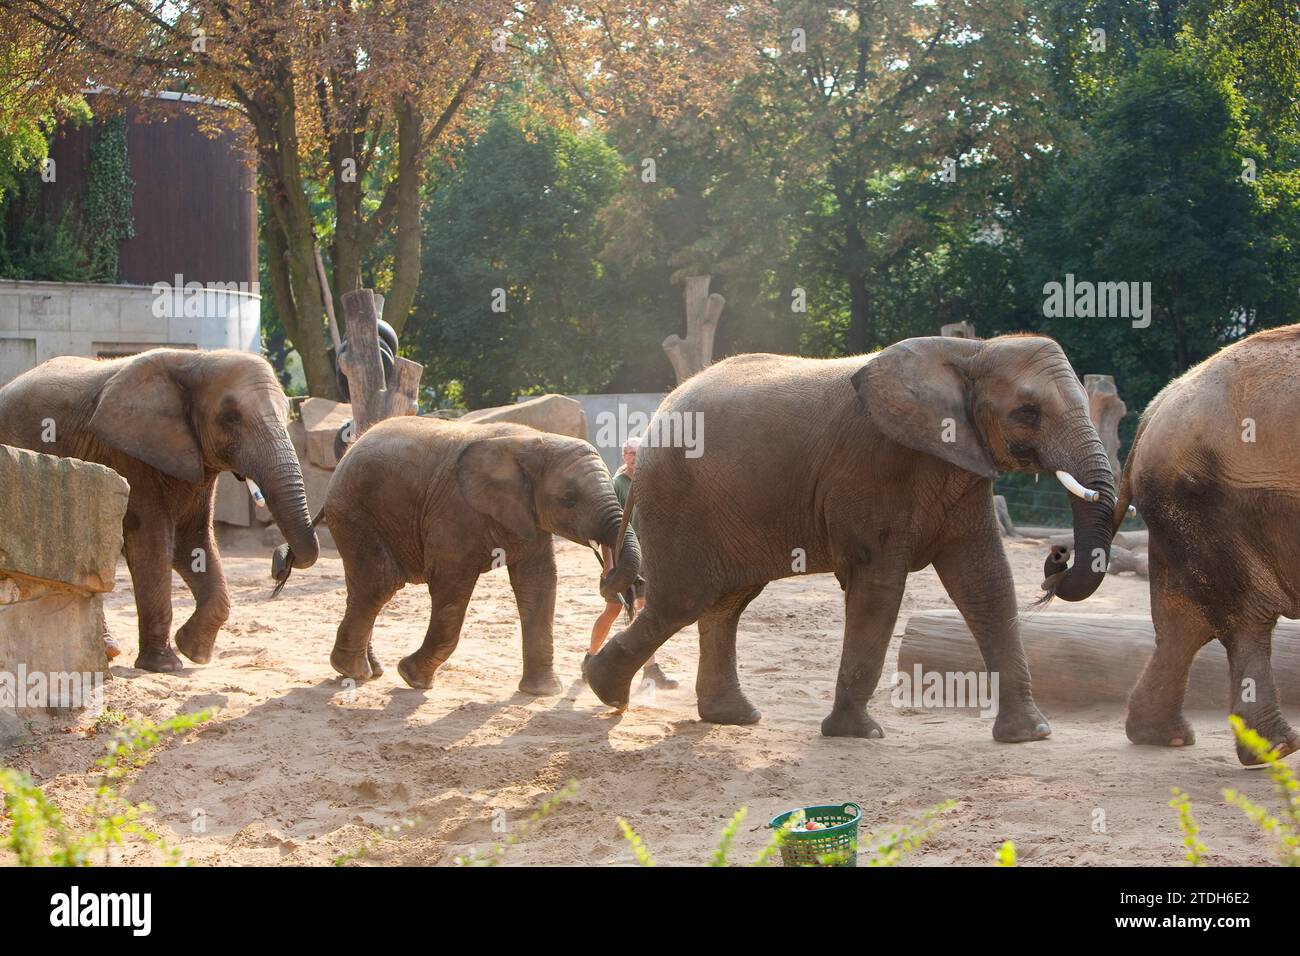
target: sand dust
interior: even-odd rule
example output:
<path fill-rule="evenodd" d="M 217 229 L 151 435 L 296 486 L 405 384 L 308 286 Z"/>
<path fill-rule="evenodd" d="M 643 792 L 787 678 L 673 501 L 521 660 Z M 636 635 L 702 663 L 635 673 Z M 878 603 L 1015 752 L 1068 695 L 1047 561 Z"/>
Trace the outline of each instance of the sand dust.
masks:
<path fill-rule="evenodd" d="M 989 721 L 970 714 L 895 710 L 883 680 L 871 712 L 888 735 L 877 741 L 822 738 L 818 727 L 831 706 L 843 624 L 841 591 L 828 574 L 774 582 L 741 620 L 738 648 L 742 683 L 764 720 L 747 728 L 701 724 L 695 710 L 696 630 L 682 631 L 659 652 L 665 669 L 683 679 L 680 689 L 636 698 L 623 716 L 612 715 L 581 682 L 578 672 L 592 622 L 601 609 L 591 553 L 560 542 L 555 666 L 568 687 L 564 696 L 534 699 L 515 691 L 520 672 L 518 620 L 504 570 L 480 578 L 459 647 L 427 693 L 406 688 L 394 665 L 422 641 L 430 599 L 421 586 L 401 591 L 377 622 L 374 645 L 387 670 L 383 678 L 349 692 L 329 667 L 328 655 L 345 600 L 341 561 L 328 549 L 313 569 L 297 572 L 281 598 L 269 601 L 268 550 L 250 538 L 225 551 L 233 608 L 212 663 L 166 677 L 135 670 L 136 616 L 125 562 L 119 562 L 118 589 L 107 598 L 109 626 L 124 650 L 109 685 L 108 706 L 131 717 L 159 718 L 216 704 L 222 710 L 216 720 L 163 749 L 133 780 L 128 796 L 154 805 L 156 826 L 189 860 L 202 865 L 321 865 L 372 843 L 361 864 L 433 865 L 496 843 L 571 778 L 580 788 L 547 822 L 509 850 L 504 862 L 518 864 L 629 864 L 632 858 L 614 820 L 625 816 L 660 864 L 706 863 L 726 820 L 742 805 L 750 810 L 731 857 L 748 863 L 767 841 L 766 820 L 797 805 L 855 800 L 863 806 L 865 830 L 907 821 L 947 798 L 957 801 L 938 834 L 905 861 L 914 865 L 989 864 L 1002 841 L 1014 839 L 1023 865 L 1176 864 L 1184 852 L 1169 798 L 1171 785 L 1189 790 L 1213 863 L 1256 864 L 1270 860 L 1268 844 L 1220 792 L 1234 786 L 1273 806 L 1268 777 L 1239 767 L 1223 713 L 1191 714 L 1199 742 L 1184 750 L 1135 747 L 1124 737 L 1122 708 L 1108 706 L 1070 713 L 1045 709 L 1055 731 L 1049 741 L 1017 745 L 994 743 Z M 65 809 L 88 802 L 89 769 L 104 747 L 84 714 L 72 721 L 75 733 L 46 728 L 10 762 L 31 773 Z M 1081 611 L 1147 612 L 1147 582 L 1128 575 L 1110 578 Z M 913 611 L 952 606 L 932 570 L 911 575 L 885 674 L 890 676 L 904 622 Z M 1022 606 L 1036 596 L 1045 545 L 1016 542 L 1008 546 Z M 177 576 L 174 590 L 177 625 L 187 617 L 193 601 Z M 391 838 L 374 840 L 371 833 L 407 821 L 410 825 Z M 151 850 L 127 849 L 123 862 L 148 862 Z"/>

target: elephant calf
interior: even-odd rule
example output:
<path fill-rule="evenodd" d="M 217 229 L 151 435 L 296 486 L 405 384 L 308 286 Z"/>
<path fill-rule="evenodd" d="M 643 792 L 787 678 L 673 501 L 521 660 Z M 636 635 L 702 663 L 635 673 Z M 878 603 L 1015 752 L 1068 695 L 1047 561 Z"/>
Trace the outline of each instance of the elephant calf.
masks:
<path fill-rule="evenodd" d="M 1272 633 L 1279 616 L 1300 617 L 1300 557 L 1295 532 L 1300 523 L 1300 449 L 1295 434 L 1300 415 L 1300 324 L 1262 331 L 1228 347 L 1166 386 L 1145 409 L 1124 467 L 1115 524 L 1132 499 L 1149 527 L 1149 581 L 1156 648 L 1129 700 L 1126 732 L 1134 743 L 1176 746 L 1192 745 L 1195 736 L 1182 711 L 1190 666 L 1200 648 L 1216 638 L 1224 644 L 1229 658 L 1232 711 L 1285 754 L 1300 750 L 1300 738 L 1280 711 L 1270 658 Z M 1239 746 L 1239 760 L 1252 765 L 1257 758 Z"/>
<path fill-rule="evenodd" d="M 369 643 L 376 614 L 407 583 L 427 583 L 432 601 L 430 622 L 422 647 L 399 662 L 398 672 L 411 688 L 430 688 L 436 671 L 457 647 L 467 606 L 480 573 L 506 565 L 521 617 L 524 673 L 518 689 L 536 695 L 559 693 L 562 688 L 552 666 L 552 630 L 557 579 L 552 534 L 582 544 L 615 545 L 623 515 L 604 462 L 589 443 L 512 424 L 464 424 L 410 416 L 385 420 L 371 428 L 347 451 L 332 478 L 318 523 L 329 526 L 344 564 L 348 600 L 331 657 L 332 666 L 344 676 L 363 681 L 383 673 Z M 601 594 L 610 600 L 629 588 L 636 577 L 641 557 L 635 535 L 627 528 L 617 563 L 602 582 Z"/>
<path fill-rule="evenodd" d="M 1029 672 L 1018 634 L 1014 585 L 1001 539 L 990 486 L 998 471 L 1053 472 L 1080 497 L 1071 498 L 1080 560 L 1051 568 L 1052 590 L 1066 601 L 1091 595 L 1104 576 L 1115 493 L 1108 457 L 1089 418 L 1087 396 L 1059 345 L 1043 336 L 1013 336 L 980 341 L 936 337 L 905 340 L 872 356 L 825 360 L 756 354 L 732 357 L 690 378 L 661 403 L 641 447 L 631 496 L 639 517 L 647 581 L 646 610 L 583 667 L 592 688 L 607 705 L 626 707 L 635 670 L 680 628 L 699 621 L 698 709 L 702 720 L 746 724 L 760 717 L 739 686 L 735 646 L 740 615 L 769 581 L 802 573 L 835 572 L 845 592 L 846 622 L 834 707 L 821 726 L 827 736 L 882 737 L 866 706 L 878 683 L 909 572 L 932 565 L 969 626 L 990 670 L 999 673 L 999 708 L 992 735 L 1001 742 L 1040 739 L 1051 731 L 1031 696 Z M 689 431 L 699 444 L 679 441 Z"/>
<path fill-rule="evenodd" d="M 218 631 L 229 615 L 229 595 L 211 525 L 217 475 L 227 470 L 252 479 L 261 487 L 274 518 L 293 549 L 299 567 L 311 566 L 319 550 L 310 520 L 300 465 L 286 429 L 288 402 L 269 364 L 259 356 L 242 352 L 156 349 L 128 358 L 105 361 L 76 357 L 57 357 L 21 375 L 0 390 L 0 443 L 98 463 L 111 467 L 129 482 L 130 492 L 123 527 L 124 551 L 133 582 L 139 625 L 138 667 L 149 671 L 177 671 L 183 666 L 171 647 L 171 572 L 175 568 L 195 596 L 196 610 L 176 634 L 176 646 L 194 663 L 209 661 Z"/>

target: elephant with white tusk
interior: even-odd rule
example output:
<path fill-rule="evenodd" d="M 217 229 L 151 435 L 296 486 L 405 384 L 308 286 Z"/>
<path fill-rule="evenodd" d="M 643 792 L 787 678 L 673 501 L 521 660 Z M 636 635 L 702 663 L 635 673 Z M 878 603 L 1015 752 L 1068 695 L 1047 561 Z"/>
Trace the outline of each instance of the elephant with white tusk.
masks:
<path fill-rule="evenodd" d="M 757 354 L 729 358 L 693 376 L 665 399 L 647 431 L 634 483 L 647 583 L 646 610 L 584 666 L 590 686 L 609 706 L 626 707 L 635 670 L 672 634 L 698 620 L 701 656 L 696 686 L 700 718 L 717 723 L 752 724 L 760 715 L 739 687 L 735 646 L 739 616 L 769 581 L 802 573 L 835 572 L 846 594 L 846 627 L 834 705 L 821 730 L 827 736 L 880 737 L 884 732 L 866 709 L 880 677 L 908 574 L 932 564 L 975 636 L 989 669 L 1000 674 L 994 737 L 1003 742 L 1046 738 L 1051 729 L 1032 699 L 1029 671 L 1019 639 L 1014 582 L 1002 547 L 991 482 L 999 472 L 1056 473 L 1073 494 L 1074 535 L 1081 557 L 1071 565 L 1064 555 L 1052 569 L 1051 592 L 1068 601 L 1089 596 L 1105 577 L 1115 491 L 1109 459 L 1089 418 L 1088 396 L 1058 344 L 1041 336 L 1012 336 L 981 341 L 943 337 L 908 339 L 871 356 L 824 360 Z M 676 447 L 664 426 L 697 415 L 696 433 L 708 436 L 699 448 Z"/>

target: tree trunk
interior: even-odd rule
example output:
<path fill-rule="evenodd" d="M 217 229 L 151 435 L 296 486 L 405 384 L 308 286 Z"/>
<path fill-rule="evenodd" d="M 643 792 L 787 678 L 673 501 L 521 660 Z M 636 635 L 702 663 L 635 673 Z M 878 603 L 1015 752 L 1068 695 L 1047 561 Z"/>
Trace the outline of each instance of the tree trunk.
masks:
<path fill-rule="evenodd" d="M 417 292 L 421 263 L 421 151 L 422 119 L 418 110 L 408 99 L 398 105 L 398 163 L 396 189 L 397 203 L 393 282 L 385 301 L 384 318 L 400 334 L 405 326 Z"/>

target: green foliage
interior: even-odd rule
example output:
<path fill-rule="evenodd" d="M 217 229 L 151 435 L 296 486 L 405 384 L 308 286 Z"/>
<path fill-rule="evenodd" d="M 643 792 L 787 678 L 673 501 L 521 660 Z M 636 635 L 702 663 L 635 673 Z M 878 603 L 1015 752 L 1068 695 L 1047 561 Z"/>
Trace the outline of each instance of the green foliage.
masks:
<path fill-rule="evenodd" d="M 622 171 L 617 155 L 596 133 L 573 133 L 548 124 L 508 98 L 494 110 L 482 134 L 456 158 L 456 168 L 439 183 L 426 207 L 421 290 L 405 338 L 413 355 L 427 365 L 426 381 L 459 381 L 469 407 L 507 404 L 518 395 L 548 389 L 567 392 L 600 390 L 626 350 L 625 330 L 633 317 L 615 308 L 616 295 L 596 258 L 604 241 L 598 213 L 615 192 Z M 495 289 L 505 291 L 505 311 L 492 311 Z"/>
<path fill-rule="evenodd" d="M 652 867 L 656 865 L 654 859 L 645 846 L 641 838 L 624 818 L 618 817 L 616 822 L 638 865 L 645 867 Z"/>
<path fill-rule="evenodd" d="M 501 863 L 509 850 L 520 842 L 538 827 L 567 801 L 576 795 L 578 787 L 576 781 L 570 780 L 563 788 L 551 796 L 523 823 L 502 842 L 496 844 L 484 851 L 472 850 L 470 853 L 455 857 L 454 862 L 456 866 L 496 866 Z"/>
<path fill-rule="evenodd" d="M 41 147 L 25 146 L 22 155 L 5 160 L 4 137 L 0 137 L 0 255 L 0 278 L 71 282 L 116 282 L 119 243 L 135 234 L 132 217 L 133 183 L 130 177 L 124 118 L 116 116 L 103 122 L 89 150 L 85 194 L 59 208 L 48 208 L 42 199 L 43 182 L 37 167 L 49 151 L 44 132 Z M 89 109 L 71 104 L 65 110 L 69 122 L 89 119 Z"/>
<path fill-rule="evenodd" d="M 1013 841 L 1008 840 L 1003 842 L 998 849 L 995 860 L 996 867 L 1015 867 L 1017 864 L 1017 857 L 1015 845 Z"/>
<path fill-rule="evenodd" d="M 210 719 L 217 711 L 211 708 L 195 713 L 177 715 L 160 723 L 147 720 L 129 722 L 108 742 L 106 755 L 95 763 L 101 770 L 93 802 L 82 811 L 89 819 L 88 830 L 70 829 L 59 810 L 27 775 L 9 768 L 0 768 L 0 791 L 3 795 L 4 816 L 10 820 L 9 832 L 0 843 L 0 847 L 12 852 L 20 866 L 91 866 L 94 854 L 102 852 L 104 865 L 111 864 L 111 850 L 132 837 L 159 848 L 169 866 L 182 862 L 179 853 L 146 824 L 146 816 L 153 810 L 149 805 L 131 803 L 120 792 L 127 775 L 145 764 L 159 744 L 170 735 L 183 733 Z"/>
<path fill-rule="evenodd" d="M 1300 866 L 1300 782 L 1282 760 L 1277 749 L 1255 731 L 1247 727 L 1240 716 L 1232 715 L 1229 720 L 1238 743 L 1249 750 L 1268 770 L 1279 800 L 1281 812 L 1276 816 L 1249 800 L 1245 795 L 1234 789 L 1224 790 L 1224 796 L 1228 803 L 1240 809 L 1263 832 L 1276 840 L 1279 859 L 1285 866 Z"/>
<path fill-rule="evenodd" d="M 1183 835 L 1183 842 L 1187 852 L 1185 858 L 1192 866 L 1203 866 L 1203 855 L 1207 849 L 1199 838 L 1199 827 L 1192 814 L 1188 795 L 1175 786 L 1172 790 L 1172 798 L 1168 805 L 1176 811 L 1180 829 Z"/>
<path fill-rule="evenodd" d="M 84 212 L 84 221 L 90 281 L 113 282 L 117 279 L 118 245 L 135 234 L 131 214 L 134 185 L 129 174 L 125 118 L 118 115 L 104 122 L 97 140 L 90 146 Z"/>
<path fill-rule="evenodd" d="M 403 832 L 411 829 L 423 822 L 420 818 L 414 819 L 405 819 L 396 824 L 390 825 L 371 833 L 362 844 L 334 859 L 332 865 L 338 867 L 343 867 L 354 861 L 367 857 L 382 841 L 395 839 Z"/>

